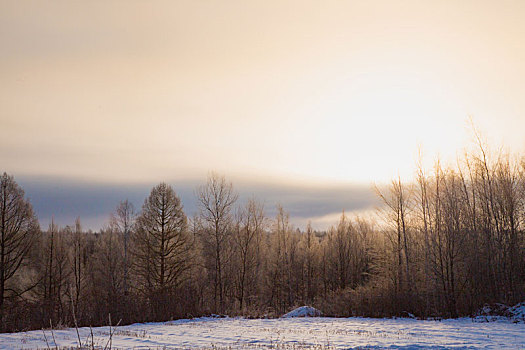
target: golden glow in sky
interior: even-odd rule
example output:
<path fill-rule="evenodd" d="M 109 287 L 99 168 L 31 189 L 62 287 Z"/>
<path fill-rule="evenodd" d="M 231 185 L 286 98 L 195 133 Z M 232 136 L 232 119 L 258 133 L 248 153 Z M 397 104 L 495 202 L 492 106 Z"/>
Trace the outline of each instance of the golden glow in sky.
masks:
<path fill-rule="evenodd" d="M 320 2 L 298 1 L 112 1 L 56 2 L 4 1 L 0 6 L 0 163 L 5 171 L 16 174 L 61 176 L 92 181 L 142 182 L 203 176 L 211 169 L 236 177 L 312 181 L 361 182 L 386 181 L 393 176 L 411 177 L 419 145 L 430 162 L 438 156 L 451 162 L 471 140 L 468 121 L 469 115 L 492 143 L 520 151 L 524 149 L 525 111 L 525 3 L 520 1 L 332 1 Z"/>

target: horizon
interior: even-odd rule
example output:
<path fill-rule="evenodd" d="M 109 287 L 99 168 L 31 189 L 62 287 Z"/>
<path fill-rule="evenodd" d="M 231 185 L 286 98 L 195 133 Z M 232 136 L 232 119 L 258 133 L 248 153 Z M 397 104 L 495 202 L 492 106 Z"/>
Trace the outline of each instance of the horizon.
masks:
<path fill-rule="evenodd" d="M 117 183 L 97 183 L 68 179 L 20 177 L 14 179 L 21 185 L 32 204 L 39 219 L 42 230 L 46 230 L 52 219 L 59 226 L 74 225 L 75 219 L 79 217 L 84 230 L 100 231 L 109 223 L 109 219 L 120 201 L 128 199 L 133 205 L 136 212 L 140 212 L 143 203 L 156 183 L 121 184 Z M 276 182 L 248 181 L 232 181 L 234 191 L 239 194 L 238 204 L 245 204 L 249 198 L 254 198 L 263 204 L 267 216 L 273 218 L 277 212 L 277 206 L 281 205 L 290 215 L 290 222 L 299 229 L 304 229 L 309 222 L 315 230 L 326 230 L 338 220 L 343 211 L 351 216 L 369 217 L 376 207 L 380 205 L 380 201 L 370 187 L 362 184 L 284 184 Z M 181 200 L 185 214 L 190 218 L 199 213 L 195 195 L 197 187 L 205 184 L 206 178 L 195 180 L 182 180 L 162 181 L 172 186 Z"/>

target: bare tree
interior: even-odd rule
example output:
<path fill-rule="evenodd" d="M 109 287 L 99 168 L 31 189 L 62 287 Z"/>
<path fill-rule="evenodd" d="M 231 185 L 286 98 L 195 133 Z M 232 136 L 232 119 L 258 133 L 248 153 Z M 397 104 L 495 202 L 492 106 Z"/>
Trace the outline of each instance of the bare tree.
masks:
<path fill-rule="evenodd" d="M 408 234 L 408 213 L 411 207 L 411 199 L 412 194 L 405 184 L 402 183 L 400 177 L 392 182 L 386 194 L 383 194 L 376 186 L 376 191 L 378 195 L 382 200 L 386 206 L 385 214 L 388 221 L 394 225 L 396 238 L 394 242 L 394 249 L 397 255 L 397 274 L 395 284 L 396 293 L 403 292 L 408 292 L 410 297 L 412 286 L 411 282 L 410 259 L 410 244 Z"/>
<path fill-rule="evenodd" d="M 59 228 L 54 222 L 53 218 L 46 233 L 44 233 L 42 259 L 40 266 L 43 270 L 41 272 L 41 288 L 37 292 L 37 298 L 41 299 L 43 304 L 43 311 L 42 324 L 47 326 L 50 320 L 55 323 L 64 317 L 64 312 L 62 302 L 66 289 L 69 276 L 70 276 L 68 268 L 69 258 L 68 256 L 67 245 L 64 238 L 64 232 L 60 232 Z"/>
<path fill-rule="evenodd" d="M 234 191 L 231 183 L 226 181 L 224 177 L 212 172 L 208 177 L 207 183 L 197 189 L 197 196 L 200 212 L 200 217 L 202 225 L 202 236 L 205 245 L 210 248 L 214 263 L 213 280 L 214 278 L 214 302 L 215 310 L 222 313 L 224 312 L 224 296 L 225 292 L 224 277 L 225 252 L 227 247 L 227 242 L 230 238 L 232 229 L 232 217 L 234 205 L 239 196 Z"/>
<path fill-rule="evenodd" d="M 263 205 L 259 203 L 254 199 L 250 199 L 246 205 L 239 210 L 237 217 L 237 225 L 233 240 L 235 244 L 238 258 L 236 283 L 237 287 L 237 298 L 239 302 L 239 309 L 242 311 L 245 304 L 246 293 L 248 285 L 254 286 L 258 283 L 257 276 L 257 266 L 259 262 L 260 254 L 260 247 L 263 231 L 265 217 Z"/>
<path fill-rule="evenodd" d="M 127 297 L 129 293 L 129 260 L 128 245 L 129 239 L 135 220 L 136 215 L 133 204 L 126 199 L 126 200 L 120 202 L 111 218 L 112 226 L 113 224 L 122 236 L 123 240 L 123 266 L 124 270 L 123 289 L 124 296 Z"/>
<path fill-rule="evenodd" d="M 171 301 L 169 297 L 173 294 L 183 281 L 185 272 L 189 269 L 190 265 L 191 238 L 187 228 L 187 220 L 180 200 L 171 186 L 161 183 L 153 188 L 149 196 L 145 201 L 140 215 L 137 219 L 133 240 L 135 270 L 140 282 L 140 288 L 154 305 L 155 312 L 167 312 L 167 310 L 160 310 L 163 306 L 168 307 Z"/>
<path fill-rule="evenodd" d="M 70 227 L 66 227 L 66 230 L 69 231 L 71 248 L 71 262 L 72 264 L 71 269 L 73 280 L 69 287 L 69 293 L 73 316 L 76 318 L 81 319 L 83 315 L 83 306 L 84 288 L 86 284 L 88 258 L 86 248 L 86 240 L 79 218 L 75 219 L 75 227 L 73 232 Z"/>
<path fill-rule="evenodd" d="M 294 231 L 289 219 L 289 214 L 285 211 L 281 205 L 278 205 L 276 218 L 274 219 L 273 228 L 269 242 L 268 273 L 268 286 L 270 290 L 269 302 L 276 310 L 282 313 L 286 311 L 288 307 L 293 306 L 299 295 L 299 285 L 298 281 L 301 279 L 303 270 L 299 263 L 299 234 Z"/>
<path fill-rule="evenodd" d="M 123 285 L 125 281 L 124 271 L 123 246 L 123 242 L 119 233 L 112 224 L 110 227 L 101 230 L 99 238 L 97 241 L 95 256 L 96 258 L 93 265 L 93 282 L 98 287 L 93 290 L 96 300 L 102 301 L 103 309 L 99 311 L 104 320 L 108 314 L 115 316 L 129 313 L 124 307 L 128 306 L 124 294 Z"/>
<path fill-rule="evenodd" d="M 354 243 L 353 227 L 351 223 L 343 212 L 340 220 L 335 230 L 335 234 L 333 236 L 333 250 L 335 257 L 335 263 L 338 279 L 339 288 L 344 289 L 351 284 L 351 261 L 352 247 Z"/>
<path fill-rule="evenodd" d="M 304 266 L 305 292 L 304 299 L 306 303 L 311 303 L 315 294 L 316 290 L 316 282 L 315 278 L 316 274 L 317 257 L 318 251 L 318 240 L 316 236 L 312 227 L 311 222 L 308 222 L 306 229 L 306 231 L 302 237 L 302 244 L 304 252 Z"/>
<path fill-rule="evenodd" d="M 445 173 L 438 167 L 436 170 L 436 189 L 434 195 L 435 206 L 434 227 L 431 238 L 431 253 L 434 272 L 441 286 L 448 312 L 451 317 L 457 317 L 457 303 L 458 272 L 461 250 L 464 249 L 463 242 L 465 235 L 464 225 L 469 223 L 464 219 L 465 207 L 465 202 L 463 195 L 462 184 L 458 175 L 453 171 L 449 171 Z"/>
<path fill-rule="evenodd" d="M 25 261 L 35 240 L 39 227 L 37 220 L 30 203 L 24 196 L 24 192 L 14 180 L 13 176 L 9 176 L 5 172 L 0 179 L 0 321 L 3 331 L 5 328 L 4 318 L 5 308 L 5 302 L 7 298 L 18 296 L 25 291 L 22 286 L 10 284 Z"/>

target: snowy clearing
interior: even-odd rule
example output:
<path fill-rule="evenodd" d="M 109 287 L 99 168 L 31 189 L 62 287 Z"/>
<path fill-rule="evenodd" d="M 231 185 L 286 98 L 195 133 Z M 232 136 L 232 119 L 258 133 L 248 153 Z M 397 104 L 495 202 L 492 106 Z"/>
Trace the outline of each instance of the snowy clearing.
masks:
<path fill-rule="evenodd" d="M 451 348 L 525 349 L 525 325 L 506 321 L 480 323 L 466 318 L 457 320 L 427 321 L 408 319 L 327 318 L 316 318 L 245 319 L 241 318 L 202 318 L 191 320 L 180 320 L 162 323 L 135 324 L 116 328 L 112 341 L 112 349 L 211 349 L 270 349 L 331 349 L 368 348 L 414 349 L 428 348 L 439 349 Z M 0 349 L 48 349 L 42 330 L 0 335 Z M 46 329 L 45 334 L 50 348 L 54 348 L 53 335 L 58 347 L 78 347 L 78 342 L 75 328 L 52 331 Z M 109 327 L 93 327 L 94 345 L 103 348 L 108 345 L 109 335 Z M 83 345 L 91 346 L 90 328 L 79 328 L 80 335 Z"/>

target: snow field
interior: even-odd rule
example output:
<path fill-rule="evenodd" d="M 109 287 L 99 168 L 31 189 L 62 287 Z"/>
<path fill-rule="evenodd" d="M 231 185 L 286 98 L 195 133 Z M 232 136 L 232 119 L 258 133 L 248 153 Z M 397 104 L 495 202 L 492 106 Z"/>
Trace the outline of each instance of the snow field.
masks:
<path fill-rule="evenodd" d="M 150 323 L 121 326 L 115 329 L 111 345 L 113 349 L 338 349 L 361 348 L 420 349 L 428 348 L 437 349 L 471 349 L 475 348 L 494 349 L 525 349 L 525 325 L 511 322 L 495 322 L 479 323 L 467 318 L 454 320 L 434 321 L 426 321 L 411 319 L 326 318 L 305 318 L 257 319 L 229 318 L 202 318 L 191 320 L 180 320 L 162 323 Z M 46 338 L 50 347 L 54 349 L 53 335 L 58 347 L 79 347 L 75 328 L 58 330 L 33 331 L 8 334 L 0 334 L 0 349 L 47 349 Z M 93 342 L 95 346 L 102 349 L 108 345 L 110 327 L 95 327 L 93 331 Z M 91 347 L 91 329 L 82 327 L 79 331 L 83 345 Z"/>

